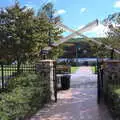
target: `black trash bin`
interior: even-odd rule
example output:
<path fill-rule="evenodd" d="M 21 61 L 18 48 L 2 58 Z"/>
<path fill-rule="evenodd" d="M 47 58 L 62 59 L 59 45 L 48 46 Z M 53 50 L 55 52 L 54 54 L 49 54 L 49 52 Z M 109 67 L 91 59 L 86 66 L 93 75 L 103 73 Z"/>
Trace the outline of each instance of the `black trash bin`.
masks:
<path fill-rule="evenodd" d="M 66 90 L 70 88 L 70 75 L 63 75 L 61 78 L 61 86 L 62 90 Z"/>

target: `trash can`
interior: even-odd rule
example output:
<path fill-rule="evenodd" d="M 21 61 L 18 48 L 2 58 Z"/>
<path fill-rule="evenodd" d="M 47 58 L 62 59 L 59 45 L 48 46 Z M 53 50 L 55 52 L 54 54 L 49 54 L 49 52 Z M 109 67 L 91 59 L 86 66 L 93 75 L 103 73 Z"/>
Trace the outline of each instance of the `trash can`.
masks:
<path fill-rule="evenodd" d="M 61 78 L 61 88 L 62 90 L 66 90 L 70 88 L 70 75 L 63 75 Z"/>

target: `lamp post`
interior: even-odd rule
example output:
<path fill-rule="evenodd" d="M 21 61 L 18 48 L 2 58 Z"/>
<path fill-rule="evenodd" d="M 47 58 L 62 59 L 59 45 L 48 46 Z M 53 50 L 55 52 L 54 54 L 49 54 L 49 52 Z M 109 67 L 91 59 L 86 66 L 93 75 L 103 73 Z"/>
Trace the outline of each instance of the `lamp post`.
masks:
<path fill-rule="evenodd" d="M 114 49 L 112 49 L 110 55 L 111 53 L 110 57 L 112 61 L 114 58 Z"/>
<path fill-rule="evenodd" d="M 47 59 L 47 56 L 49 52 L 48 50 L 44 50 L 42 49 L 40 53 L 42 55 L 42 59 Z"/>
<path fill-rule="evenodd" d="M 78 46 L 76 46 L 76 67 L 78 64 L 78 52 L 80 51 L 80 47 Z"/>

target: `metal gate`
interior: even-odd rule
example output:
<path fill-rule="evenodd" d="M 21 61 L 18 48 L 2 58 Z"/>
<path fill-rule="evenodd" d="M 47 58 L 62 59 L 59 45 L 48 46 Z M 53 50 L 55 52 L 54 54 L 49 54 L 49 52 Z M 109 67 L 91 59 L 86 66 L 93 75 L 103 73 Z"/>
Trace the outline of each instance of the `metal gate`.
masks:
<path fill-rule="evenodd" d="M 97 59 L 97 102 L 99 105 L 103 97 L 103 60 L 99 59 Z"/>

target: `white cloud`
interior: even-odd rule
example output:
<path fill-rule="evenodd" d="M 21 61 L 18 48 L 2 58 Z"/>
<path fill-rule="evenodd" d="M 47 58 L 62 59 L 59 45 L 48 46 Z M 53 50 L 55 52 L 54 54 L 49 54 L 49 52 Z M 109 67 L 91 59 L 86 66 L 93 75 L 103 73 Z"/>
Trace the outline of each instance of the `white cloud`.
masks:
<path fill-rule="evenodd" d="M 103 24 L 99 24 L 99 25 L 93 28 L 92 27 L 89 31 L 82 33 L 85 35 L 89 37 L 106 37 L 106 33 L 109 31 L 108 27 L 104 26 Z M 82 25 L 75 30 L 78 30 L 84 27 L 86 25 Z M 75 36 L 78 37 L 80 36 Z"/>
<path fill-rule="evenodd" d="M 106 33 L 109 31 L 108 27 L 104 26 L 103 24 L 99 24 L 99 25 L 91 29 L 90 31 L 86 32 L 86 34 L 93 35 L 93 37 L 106 37 Z"/>
<path fill-rule="evenodd" d="M 63 9 L 59 9 L 61 10 L 56 11 L 55 15 L 59 15 L 67 13 L 65 12 L 67 11 Z"/>
<path fill-rule="evenodd" d="M 34 8 L 34 5 L 29 4 L 25 4 L 26 7 L 31 9 Z"/>
<path fill-rule="evenodd" d="M 118 2 L 117 0 L 114 4 L 114 8 L 120 8 L 120 0 Z"/>
<path fill-rule="evenodd" d="M 35 5 L 34 2 L 31 0 L 28 1 L 27 0 L 25 5 L 26 7 L 31 9 L 31 8 L 35 9 L 38 8 L 36 3 Z"/>
<path fill-rule="evenodd" d="M 80 11 L 82 13 L 86 12 L 87 10 L 87 8 L 81 8 Z"/>
<path fill-rule="evenodd" d="M 80 26 L 75 30 L 78 30 L 84 27 L 86 25 L 82 25 Z"/>
<path fill-rule="evenodd" d="M 36 10 L 38 7 L 38 6 L 31 1 L 27 1 L 25 5 L 26 7 L 32 9 L 32 8 Z"/>

